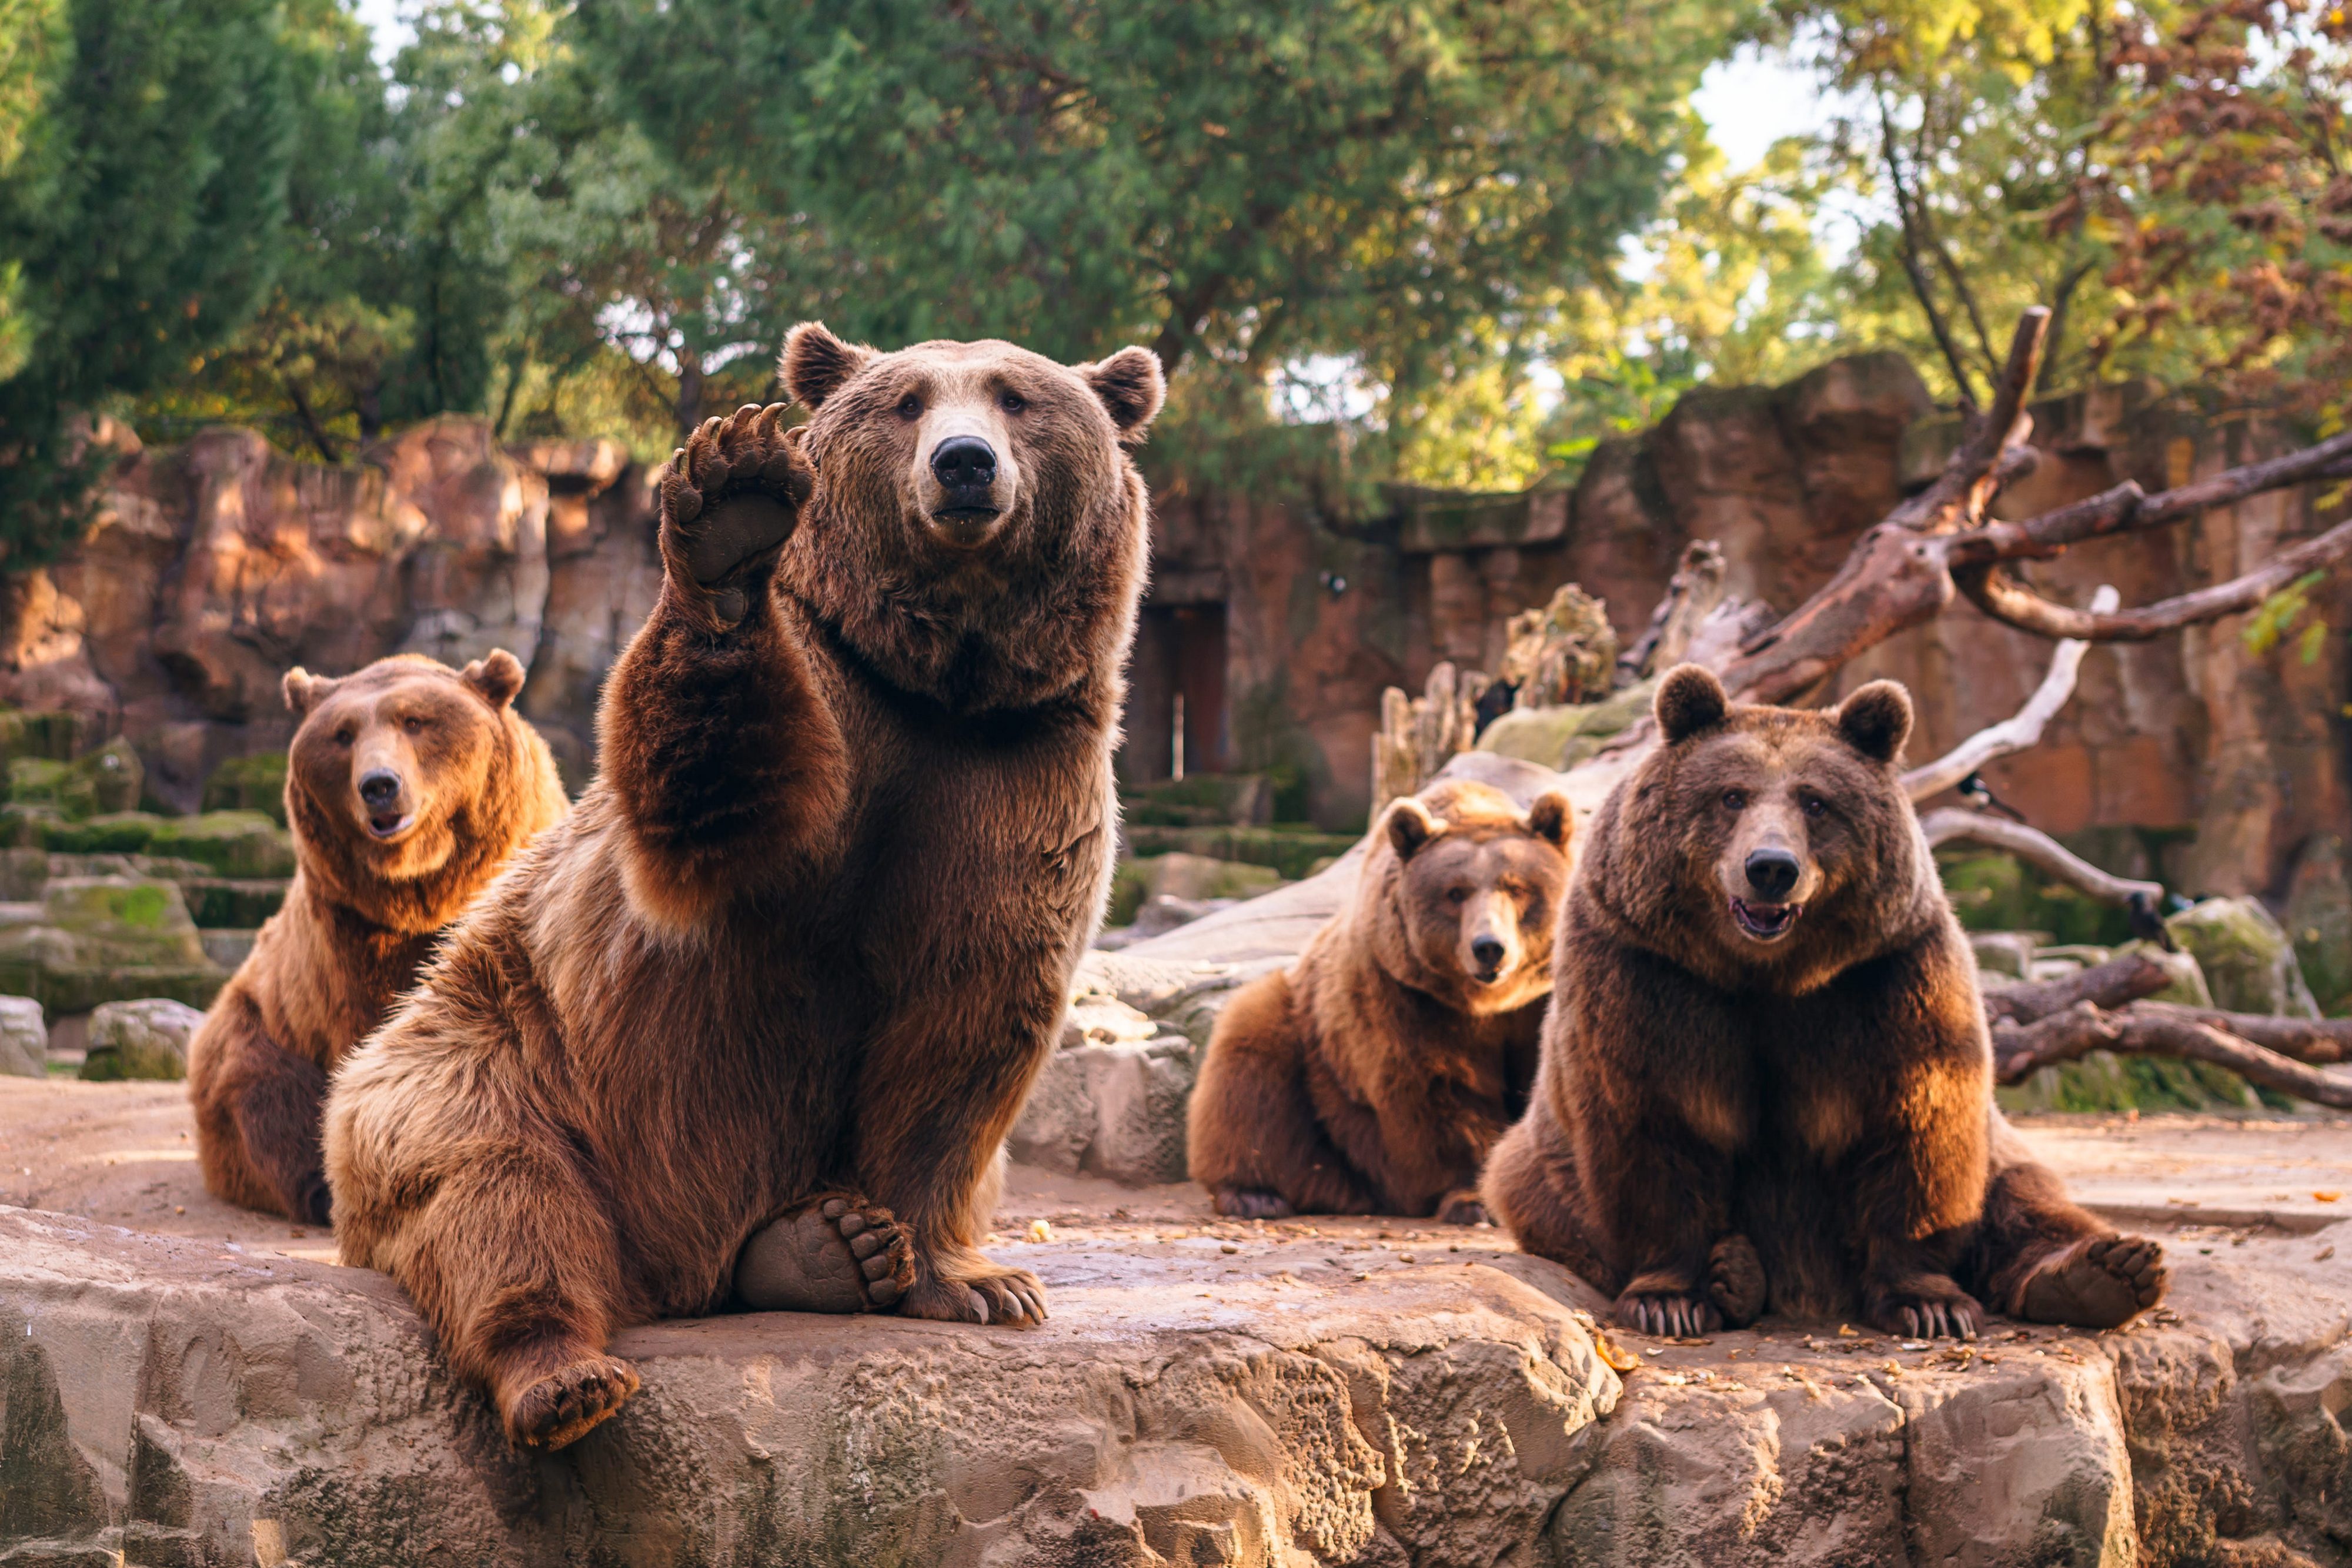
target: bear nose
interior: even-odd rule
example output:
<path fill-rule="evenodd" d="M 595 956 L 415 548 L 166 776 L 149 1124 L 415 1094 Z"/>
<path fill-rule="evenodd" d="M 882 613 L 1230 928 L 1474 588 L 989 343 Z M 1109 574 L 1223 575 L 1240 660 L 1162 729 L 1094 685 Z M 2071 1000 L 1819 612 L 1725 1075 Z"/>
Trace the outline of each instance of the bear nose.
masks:
<path fill-rule="evenodd" d="M 373 769 L 362 776 L 358 786 L 362 800 L 371 808 L 381 809 L 394 800 L 400 792 L 401 779 L 397 774 L 388 769 Z"/>
<path fill-rule="evenodd" d="M 1801 870 L 1796 856 L 1785 850 L 1764 849 L 1749 853 L 1744 864 L 1745 874 L 1750 885 L 1764 900 L 1776 903 L 1783 900 L 1796 884 Z"/>
<path fill-rule="evenodd" d="M 1483 936 L 1474 940 L 1471 946 L 1473 957 L 1482 971 L 1492 972 L 1499 967 L 1506 955 L 1505 945 L 1496 938 L 1491 936 Z"/>
<path fill-rule="evenodd" d="M 951 490 L 983 487 L 994 484 L 997 463 L 996 455 L 988 442 L 972 435 L 958 435 L 946 440 L 936 448 L 930 464 L 934 476 L 940 485 Z"/>

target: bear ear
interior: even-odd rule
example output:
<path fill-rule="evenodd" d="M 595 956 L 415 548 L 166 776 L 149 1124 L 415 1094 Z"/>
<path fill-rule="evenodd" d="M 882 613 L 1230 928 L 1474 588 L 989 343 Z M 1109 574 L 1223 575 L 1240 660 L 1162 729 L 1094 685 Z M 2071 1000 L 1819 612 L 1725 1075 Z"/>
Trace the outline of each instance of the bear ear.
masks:
<path fill-rule="evenodd" d="M 1654 716 L 1669 744 L 1721 723 L 1728 712 L 1728 699 L 1717 675 L 1706 666 L 1685 663 L 1671 670 L 1660 685 L 1654 700 Z"/>
<path fill-rule="evenodd" d="M 1444 831 L 1444 825 L 1435 819 L 1422 801 L 1412 797 L 1403 797 L 1395 801 L 1390 809 L 1383 824 L 1391 844 L 1401 861 L 1410 860 L 1418 850 Z"/>
<path fill-rule="evenodd" d="M 314 676 L 299 665 L 287 671 L 281 682 L 284 699 L 289 709 L 297 715 L 305 716 L 339 684 L 331 678 Z"/>
<path fill-rule="evenodd" d="M 872 349 L 845 342 L 818 321 L 797 324 L 789 331 L 780 363 L 780 375 L 787 393 L 813 413 L 877 356 Z"/>
<path fill-rule="evenodd" d="M 1527 822 L 1530 832 L 1563 850 L 1568 847 L 1573 832 L 1573 816 L 1571 805 L 1564 793 L 1556 790 L 1544 793 L 1528 809 Z"/>
<path fill-rule="evenodd" d="M 524 684 L 525 673 L 518 659 L 506 649 L 493 650 L 482 659 L 468 664 L 460 673 L 460 678 L 487 700 L 494 709 L 503 709 L 510 704 Z"/>
<path fill-rule="evenodd" d="M 1914 723 L 1913 706 L 1904 685 L 1890 680 L 1876 680 L 1858 689 L 1836 709 L 1835 719 L 1841 737 L 1865 757 L 1881 763 L 1890 763 L 1902 752 Z"/>
<path fill-rule="evenodd" d="M 1139 442 L 1164 402 L 1165 381 L 1158 357 L 1148 349 L 1131 345 L 1099 361 L 1076 367 L 1104 405 L 1125 444 Z"/>

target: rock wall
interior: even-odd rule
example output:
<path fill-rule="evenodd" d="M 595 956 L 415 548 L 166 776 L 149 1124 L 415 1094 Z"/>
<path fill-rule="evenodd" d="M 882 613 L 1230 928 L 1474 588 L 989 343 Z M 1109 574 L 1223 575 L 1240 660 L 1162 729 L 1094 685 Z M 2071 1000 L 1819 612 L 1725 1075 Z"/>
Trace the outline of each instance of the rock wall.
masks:
<path fill-rule="evenodd" d="M 152 800 L 175 810 L 194 810 L 205 778 L 223 760 L 285 747 L 293 727 L 278 690 L 289 664 L 340 674 L 391 653 L 419 652 L 457 664 L 507 646 L 530 671 L 522 703 L 577 781 L 591 765 L 593 700 L 604 671 L 649 608 L 659 581 L 646 474 L 607 440 L 499 447 L 481 420 L 450 418 L 425 423 L 370 447 L 347 468 L 296 461 L 246 429 L 215 428 L 175 448 L 129 451 L 87 539 L 56 567 L 11 577 L 0 596 L 0 703 L 80 715 L 87 739 L 121 733 L 140 749 Z"/>
<path fill-rule="evenodd" d="M 1713 538 L 1725 547 L 1729 591 L 1788 611 L 1830 578 L 1857 534 L 1935 476 L 1959 433 L 1900 357 L 1874 353 L 1834 361 L 1781 388 L 1709 389 L 1689 394 L 1655 429 L 1599 447 L 1574 488 L 1481 497 L 1394 492 L 1391 515 L 1370 521 L 1162 486 L 1154 601 L 1226 604 L 1235 765 L 1303 773 L 1315 818 L 1328 827 L 1360 821 L 1370 791 L 1370 736 L 1383 686 L 1418 690 L 1437 660 L 1493 671 L 1502 656 L 1503 621 L 1572 580 L 1603 599 L 1622 640 L 1639 634 L 1687 541 Z M 2317 880 L 2313 931 L 2347 907 L 2341 854 L 2326 839 L 2351 819 L 2352 574 L 2340 573 L 2313 592 L 2309 614 L 2329 625 L 2309 664 L 2294 646 L 2250 651 L 2242 615 L 2144 644 L 2098 648 L 2084 661 L 2077 696 L 2037 748 L 1989 769 L 1993 788 L 2037 825 L 2066 837 L 2107 866 L 2200 894 L 2258 893 L 2280 901 Z M 2217 411 L 2136 384 L 2049 400 L 2033 407 L 2041 467 L 2001 500 L 2002 516 L 2027 516 L 2135 478 L 2150 492 L 2302 445 L 2304 434 L 2257 413 Z M 2024 573 L 2046 592 L 2075 603 L 2108 581 L 2133 605 L 2229 579 L 2341 518 L 2346 504 L 2305 490 L 2262 496 L 2163 532 L 2087 544 Z M 1889 675 L 1909 685 L 1921 707 L 1915 756 L 1928 757 L 2013 712 L 2048 668 L 2049 644 L 1990 622 L 1964 602 L 1851 664 L 1841 685 Z M 1161 715 L 1130 712 L 1129 736 L 1149 737 Z"/>
<path fill-rule="evenodd" d="M 1140 784 L 1169 770 L 1175 695 L 1188 693 L 1192 766 L 1272 772 L 1286 808 L 1330 829 L 1359 826 L 1369 803 L 1370 745 L 1383 687 L 1418 689 L 1437 660 L 1495 669 L 1506 618 L 1574 580 L 1602 599 L 1622 638 L 1638 633 L 1689 539 L 1721 542 L 1732 591 L 1790 609 L 1832 573 L 1854 536 L 1934 474 L 1958 433 L 1899 356 L 1838 360 L 1781 388 L 1709 389 L 1687 395 L 1656 428 L 1598 448 L 1574 487 L 1486 497 L 1392 490 L 1383 508 L 1273 502 L 1184 475 L 1155 473 L 1154 583 L 1147 607 L 1122 771 Z M 658 591 L 650 474 L 605 440 L 499 446 L 481 421 L 447 418 L 404 432 L 338 468 L 292 460 L 247 430 L 214 429 L 180 446 L 127 455 L 91 534 L 62 563 L 0 584 L 0 705 L 75 712 L 87 745 L 121 733 L 139 748 L 156 804 L 187 810 L 220 761 L 283 746 L 291 729 L 277 685 L 289 664 L 336 674 L 402 649 L 459 661 L 504 644 L 529 667 L 522 710 L 545 731 L 575 787 L 593 767 L 593 705 L 602 676 Z M 2308 664 L 2294 646 L 2249 651 L 2242 616 L 2143 645 L 2096 649 L 2043 746 L 1991 769 L 1994 787 L 2030 818 L 2126 874 L 2154 874 L 2191 894 L 2259 894 L 2311 906 L 2296 935 L 2352 917 L 2338 835 L 2352 816 L 2352 577 L 2341 574 L 2315 592 L 2312 612 L 2331 626 Z M 2064 503 L 2132 477 L 2152 491 L 2299 444 L 2301 434 L 2266 419 L 2127 385 L 2049 401 L 2034 408 L 2042 467 L 2002 503 L 2011 515 Z M 2100 541 L 2028 571 L 2045 591 L 2076 601 L 2110 581 L 2134 604 L 2228 578 L 2343 515 L 2305 491 L 2263 496 L 2159 534 Z M 1922 756 L 2010 714 L 2046 668 L 2048 646 L 1960 606 L 1856 662 L 1843 679 L 1902 678 L 1920 702 Z"/>

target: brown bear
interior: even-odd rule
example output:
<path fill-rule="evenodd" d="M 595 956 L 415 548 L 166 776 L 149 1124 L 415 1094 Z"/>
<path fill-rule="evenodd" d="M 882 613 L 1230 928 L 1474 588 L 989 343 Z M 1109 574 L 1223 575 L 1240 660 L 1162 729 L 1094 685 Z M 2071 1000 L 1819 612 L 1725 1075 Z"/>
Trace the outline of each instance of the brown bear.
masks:
<path fill-rule="evenodd" d="M 1375 832 L 1350 904 L 1319 931 L 1295 966 L 1255 979 L 1230 1000 L 1213 1031 L 1189 1114 L 1189 1168 L 1223 1214 L 1251 1218 L 1305 1213 L 1386 1213 L 1473 1224 L 1485 1218 L 1475 1187 L 1488 1149 L 1526 1107 L 1550 980 L 1551 929 L 1568 875 L 1571 814 L 1564 795 L 1546 793 L 1524 814 L 1497 789 L 1452 779 L 1392 804 Z"/>
<path fill-rule="evenodd" d="M 1794 1317 L 1861 1316 L 1888 1333 L 1974 1335 L 1981 1301 L 2029 1320 L 2109 1327 L 2156 1303 L 2166 1283 L 2159 1245 L 2117 1233 L 2070 1201 L 1993 1108 L 1989 1037 L 1973 962 L 1897 774 L 1913 713 L 1902 686 L 1875 681 L 1828 713 L 1731 705 L 1711 672 L 1685 664 L 1665 677 L 1654 702 L 1662 743 L 1613 791 L 1591 823 L 1558 936 L 1554 998 L 1530 1112 L 1496 1147 L 1481 1188 L 1487 1207 L 1527 1249 L 1560 1260 L 1616 1298 L 1619 1322 L 1650 1333 L 1693 1333 L 1746 1322 L 1764 1307 Z"/>
<path fill-rule="evenodd" d="M 1072 973 L 1106 906 L 1117 822 L 1111 759 L 1148 546 L 1146 489 L 1129 454 L 1161 404 L 1160 365 L 1139 347 L 1071 368 L 1001 341 L 931 342 L 881 354 L 806 323 L 787 338 L 782 377 L 812 422 L 787 430 L 782 404 L 708 422 L 673 458 L 660 486 L 664 586 L 655 609 L 611 674 L 599 713 L 603 770 L 570 815 L 458 925 L 406 1000 L 335 1079 L 326 1149 L 344 1257 L 393 1273 L 425 1312 L 455 1367 L 486 1385 L 513 1440 L 558 1448 L 613 1414 L 637 1380 L 604 1346 L 621 1326 L 725 1305 L 746 1239 L 778 1219 L 817 1231 L 859 1281 L 852 1305 L 958 1322 L 1033 1323 L 1046 1312 L 1036 1277 L 981 1255 L 1005 1134 L 1056 1040 Z"/>
<path fill-rule="evenodd" d="M 411 983 L 438 935 L 530 838 L 564 815 L 568 803 L 545 742 L 510 706 L 525 675 L 514 655 L 499 649 L 459 672 L 416 654 L 386 658 L 340 680 L 292 670 L 283 679 L 286 703 L 301 719 L 290 750 L 285 795 L 298 868 L 285 899 L 191 1040 L 189 1082 L 205 1186 L 226 1201 L 322 1225 L 331 1219 L 320 1152 L 320 1114 L 330 1073 L 382 1019 L 395 996 Z"/>

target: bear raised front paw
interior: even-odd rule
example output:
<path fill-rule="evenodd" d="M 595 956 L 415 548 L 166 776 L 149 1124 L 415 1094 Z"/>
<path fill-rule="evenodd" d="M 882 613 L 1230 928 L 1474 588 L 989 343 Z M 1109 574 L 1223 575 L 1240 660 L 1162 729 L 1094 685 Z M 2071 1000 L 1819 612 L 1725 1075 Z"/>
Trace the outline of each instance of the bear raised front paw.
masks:
<path fill-rule="evenodd" d="M 810 469 L 799 454 L 797 433 L 782 425 L 787 404 L 745 405 L 728 416 L 707 420 L 672 457 L 660 480 L 664 553 L 674 577 L 682 572 L 692 585 L 707 593 L 721 621 L 739 621 L 749 607 L 749 584 L 739 580 L 745 568 L 771 559 L 793 530 L 798 507 L 814 486 Z"/>

